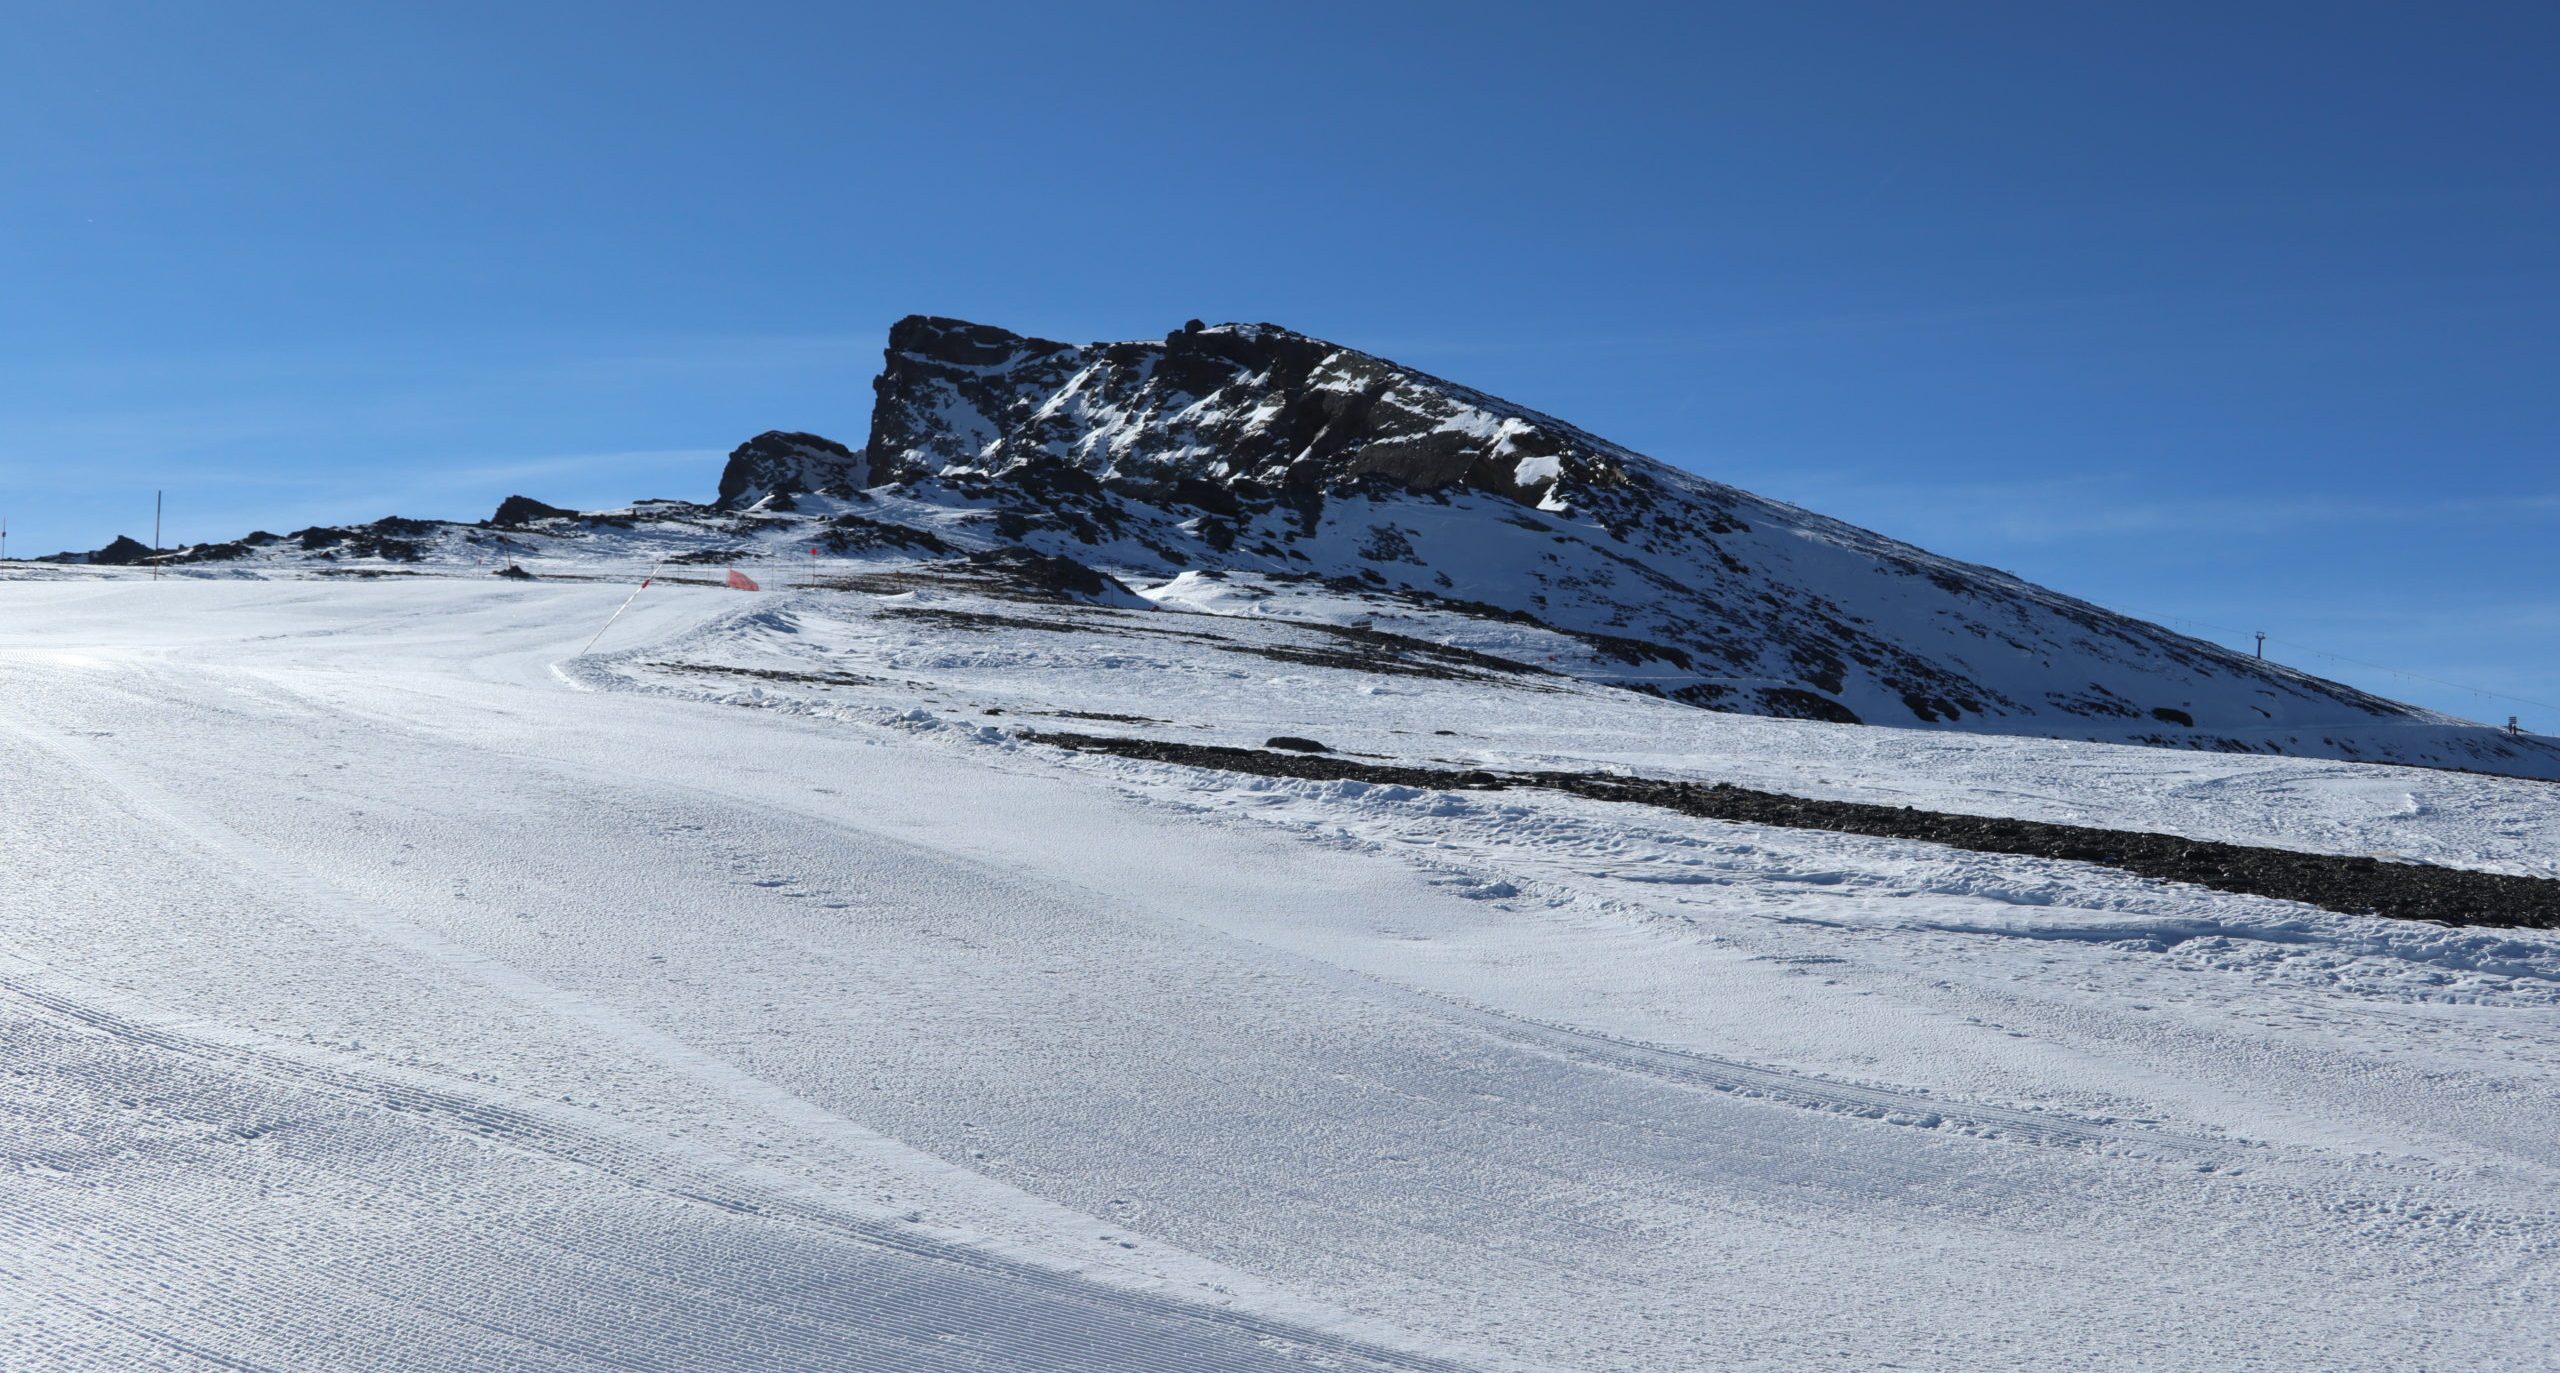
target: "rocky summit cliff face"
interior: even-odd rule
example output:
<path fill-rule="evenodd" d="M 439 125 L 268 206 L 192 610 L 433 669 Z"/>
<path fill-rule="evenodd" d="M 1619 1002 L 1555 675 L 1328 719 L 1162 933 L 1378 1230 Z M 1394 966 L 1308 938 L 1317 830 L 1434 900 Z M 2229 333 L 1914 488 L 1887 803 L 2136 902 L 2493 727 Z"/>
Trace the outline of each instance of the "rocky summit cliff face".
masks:
<path fill-rule="evenodd" d="M 1843 721 L 2094 735 L 2245 748 L 2269 734 L 2439 721 L 2439 717 L 2227 651 L 2023 582 L 1670 468 L 1553 418 L 1385 360 L 1269 325 L 1189 325 L 1159 341 L 1065 344 L 956 320 L 916 316 L 892 328 L 866 449 L 794 471 L 802 489 L 881 494 L 880 518 L 911 517 L 918 504 L 961 515 L 938 529 L 1085 561 L 1138 585 L 1190 572 L 1327 580 L 1456 614 L 1533 621 L 1593 645 L 1620 683 L 1710 708 Z M 722 494 L 769 489 L 777 450 L 808 462 L 806 436 L 768 435 L 739 450 Z"/>
<path fill-rule="evenodd" d="M 1189 326 L 1161 341 L 1074 347 L 947 319 L 911 317 L 894 326 L 876 397 L 868 455 L 873 470 L 892 480 L 966 471 L 1005 474 L 1071 466 L 1111 483 L 1123 496 L 1207 500 L 1206 508 L 1369 485 L 1420 492 L 1457 488 L 1490 492 L 1534 504 L 1569 469 L 1583 483 L 1619 480 L 1605 444 L 1553 421 L 1369 355 L 1266 325 Z"/>

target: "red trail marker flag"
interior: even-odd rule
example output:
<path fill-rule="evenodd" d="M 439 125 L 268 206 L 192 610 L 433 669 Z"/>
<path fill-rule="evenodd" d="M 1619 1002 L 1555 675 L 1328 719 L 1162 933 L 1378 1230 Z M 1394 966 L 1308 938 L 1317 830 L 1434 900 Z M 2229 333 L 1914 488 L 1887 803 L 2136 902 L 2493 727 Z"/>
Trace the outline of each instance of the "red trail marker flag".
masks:
<path fill-rule="evenodd" d="M 726 583 L 729 587 L 745 591 L 760 591 L 760 586 L 756 582 L 732 568 L 727 574 Z"/>

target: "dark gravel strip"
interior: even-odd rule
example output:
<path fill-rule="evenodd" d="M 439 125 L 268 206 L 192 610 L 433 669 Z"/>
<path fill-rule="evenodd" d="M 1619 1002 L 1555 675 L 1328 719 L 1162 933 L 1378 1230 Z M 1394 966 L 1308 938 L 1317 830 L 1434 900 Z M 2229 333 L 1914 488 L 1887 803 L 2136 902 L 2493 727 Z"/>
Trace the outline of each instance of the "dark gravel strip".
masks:
<path fill-rule="evenodd" d="M 1971 851 L 2062 859 L 2111 867 L 2143 877 L 2304 903 L 2343 913 L 2505 928 L 2560 929 L 2560 880 L 2186 839 L 2167 835 L 1797 797 L 1739 787 L 1585 772 L 1494 773 L 1367 763 L 1335 755 L 1234 748 L 1070 733 L 1030 732 L 1022 738 L 1063 748 L 1267 776 L 1320 780 L 1349 780 L 1450 790 L 1546 789 L 1605 801 L 1647 804 L 1702 818 L 1932 842 Z"/>

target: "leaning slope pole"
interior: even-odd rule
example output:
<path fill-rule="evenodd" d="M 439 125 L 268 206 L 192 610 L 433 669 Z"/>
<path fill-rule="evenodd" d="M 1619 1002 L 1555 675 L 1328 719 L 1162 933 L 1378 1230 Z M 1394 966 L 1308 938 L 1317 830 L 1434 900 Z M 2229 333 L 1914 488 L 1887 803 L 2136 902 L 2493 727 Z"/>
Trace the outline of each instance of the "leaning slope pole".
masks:
<path fill-rule="evenodd" d="M 654 578 L 654 574 L 665 561 L 663 557 L 653 564 L 643 579 L 591 637 L 589 643 L 581 649 L 580 657 L 590 652 L 601 637 Z"/>

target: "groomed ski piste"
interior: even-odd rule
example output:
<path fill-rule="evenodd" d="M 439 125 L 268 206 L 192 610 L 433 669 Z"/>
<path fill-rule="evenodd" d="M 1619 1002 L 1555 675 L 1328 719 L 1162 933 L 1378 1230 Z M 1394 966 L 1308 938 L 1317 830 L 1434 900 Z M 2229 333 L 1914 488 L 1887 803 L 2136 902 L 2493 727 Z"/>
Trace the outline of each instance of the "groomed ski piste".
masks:
<path fill-rule="evenodd" d="M 1587 770 L 2560 879 L 2560 785 L 2456 771 L 1725 715 L 1537 669 L 1538 643 L 1445 649 L 1315 585 L 1179 576 L 1114 605 L 1031 599 L 916 558 L 748 569 L 766 589 L 726 590 L 715 565 L 660 576 L 594 644 L 640 570 L 536 565 L 532 581 L 434 565 L 379 577 L 0 568 L 0 1369 L 38 1370 L 1976 1369 L 2474 1369 L 2550 1367 L 2560 1292 L 2560 934 L 2371 917 L 2135 877 L 2098 865 L 1684 815 L 1532 789 L 1466 790 L 1273 777 L 1060 749 L 1030 736 L 1065 732 L 1244 749 L 1305 739 L 1341 758 L 1462 771 Z"/>

